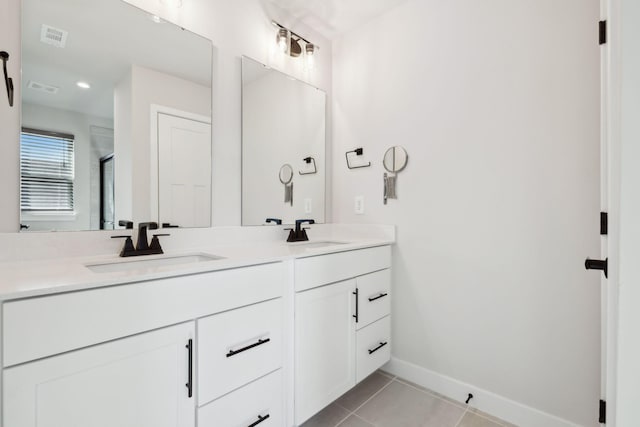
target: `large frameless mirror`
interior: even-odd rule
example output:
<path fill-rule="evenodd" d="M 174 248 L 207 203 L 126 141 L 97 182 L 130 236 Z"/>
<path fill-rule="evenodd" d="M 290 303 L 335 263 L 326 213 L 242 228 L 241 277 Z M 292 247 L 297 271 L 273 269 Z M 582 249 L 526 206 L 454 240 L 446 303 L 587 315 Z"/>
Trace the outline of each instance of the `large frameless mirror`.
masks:
<path fill-rule="evenodd" d="M 267 218 L 277 218 L 289 224 L 300 218 L 312 218 L 317 222 L 325 222 L 325 110 L 326 96 L 323 91 L 280 72 L 269 68 L 249 58 L 242 57 L 242 225 L 264 225 Z"/>
<path fill-rule="evenodd" d="M 211 223 L 211 119 L 212 46 L 210 41 L 119 0 L 22 0 L 22 85 L 21 182 L 21 228 L 31 230 L 93 230 L 117 228 L 120 220 L 139 222 L 151 220 L 178 227 L 208 227 Z"/>

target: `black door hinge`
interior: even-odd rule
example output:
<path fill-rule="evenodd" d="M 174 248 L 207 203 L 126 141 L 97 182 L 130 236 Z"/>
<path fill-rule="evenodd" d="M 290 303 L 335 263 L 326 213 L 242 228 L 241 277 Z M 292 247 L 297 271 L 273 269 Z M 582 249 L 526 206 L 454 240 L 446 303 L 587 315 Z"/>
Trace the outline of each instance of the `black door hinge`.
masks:
<path fill-rule="evenodd" d="M 607 22 L 608 21 L 604 20 L 603 21 L 599 21 L 599 44 L 602 45 L 607 43 Z"/>
<path fill-rule="evenodd" d="M 608 213 L 606 212 L 601 212 L 600 215 L 600 235 L 608 235 Z"/>
<path fill-rule="evenodd" d="M 606 422 L 606 401 L 602 400 L 600 400 L 599 405 L 599 423 L 605 424 Z"/>

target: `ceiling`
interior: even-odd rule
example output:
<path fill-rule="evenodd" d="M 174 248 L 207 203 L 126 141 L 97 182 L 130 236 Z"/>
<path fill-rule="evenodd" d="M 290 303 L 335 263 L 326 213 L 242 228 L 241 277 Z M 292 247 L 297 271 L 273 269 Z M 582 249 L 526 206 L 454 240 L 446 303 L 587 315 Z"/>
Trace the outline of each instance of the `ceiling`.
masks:
<path fill-rule="evenodd" d="M 265 0 L 289 12 L 295 19 L 315 29 L 327 38 L 332 39 L 386 12 L 407 0 Z"/>
<path fill-rule="evenodd" d="M 172 24 L 153 22 L 149 14 L 120 0 L 23 0 L 22 51 L 22 98 L 24 102 L 109 118 L 113 118 L 113 89 L 127 74 L 134 64 L 195 82 L 210 87 L 212 48 L 210 41 Z M 61 48 L 40 42 L 42 24 L 68 31 L 66 47 Z M 59 93 L 53 94 L 26 88 L 30 81 L 57 87 Z M 76 86 L 76 81 L 85 81 L 91 84 L 91 89 L 83 90 Z"/>

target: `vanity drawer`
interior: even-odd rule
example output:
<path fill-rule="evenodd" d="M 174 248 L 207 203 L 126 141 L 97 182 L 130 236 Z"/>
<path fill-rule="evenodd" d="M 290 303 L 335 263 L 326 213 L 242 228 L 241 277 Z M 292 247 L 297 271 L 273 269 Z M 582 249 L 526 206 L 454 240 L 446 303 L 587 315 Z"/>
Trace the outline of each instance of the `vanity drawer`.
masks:
<path fill-rule="evenodd" d="M 219 314 L 198 320 L 198 402 L 202 405 L 236 389 L 282 366 L 283 356 L 283 305 L 282 298 L 272 300 Z"/>
<path fill-rule="evenodd" d="M 280 427 L 284 425 L 284 406 L 283 391 L 282 370 L 278 370 L 249 384 L 203 407 L 198 409 L 198 427 L 245 427 L 249 426 L 264 427 Z M 262 418 L 265 421 L 259 422 Z"/>
<path fill-rule="evenodd" d="M 282 296 L 285 288 L 285 270 L 282 263 L 272 263 L 198 274 L 127 284 L 7 302 L 3 304 L 2 317 L 3 347 L 3 366 L 8 366 L 120 338 Z"/>
<path fill-rule="evenodd" d="M 390 314 L 390 295 L 391 273 L 389 269 L 361 276 L 356 279 L 358 292 L 358 317 L 357 329 L 360 329 L 385 316 Z"/>
<path fill-rule="evenodd" d="M 336 253 L 299 259 L 295 260 L 295 290 L 298 292 L 326 284 L 340 281 L 391 267 L 391 250 L 390 245 Z"/>
<path fill-rule="evenodd" d="M 359 382 L 378 369 L 390 360 L 391 353 L 390 349 L 391 345 L 391 333 L 390 316 L 387 316 L 356 332 L 356 382 Z"/>

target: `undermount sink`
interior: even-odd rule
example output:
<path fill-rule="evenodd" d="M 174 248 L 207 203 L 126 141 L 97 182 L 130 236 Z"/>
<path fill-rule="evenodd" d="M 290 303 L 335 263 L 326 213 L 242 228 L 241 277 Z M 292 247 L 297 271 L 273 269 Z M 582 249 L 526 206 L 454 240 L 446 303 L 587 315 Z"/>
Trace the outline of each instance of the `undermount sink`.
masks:
<path fill-rule="evenodd" d="M 296 246 L 301 247 L 307 249 L 312 249 L 326 247 L 330 246 L 346 244 L 348 242 L 330 241 L 308 241 L 306 242 L 301 242 L 291 243 L 291 246 Z"/>
<path fill-rule="evenodd" d="M 121 261 L 105 263 L 88 264 L 84 265 L 90 270 L 96 273 L 103 273 L 126 272 L 140 270 L 148 270 L 162 267 L 197 263 L 223 259 L 223 257 L 213 255 L 198 253 L 200 254 L 193 254 L 177 256 L 168 256 L 150 259 L 124 259 Z"/>

